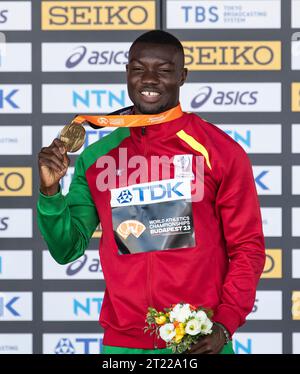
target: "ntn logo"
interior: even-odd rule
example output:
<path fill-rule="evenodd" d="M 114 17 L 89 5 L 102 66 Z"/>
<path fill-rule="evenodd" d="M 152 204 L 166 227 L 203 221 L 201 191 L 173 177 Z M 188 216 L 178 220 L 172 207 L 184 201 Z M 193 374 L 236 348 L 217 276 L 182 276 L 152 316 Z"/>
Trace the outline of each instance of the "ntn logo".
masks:
<path fill-rule="evenodd" d="M 88 297 L 82 300 L 74 299 L 73 302 L 73 311 L 75 315 L 78 315 L 83 312 L 84 313 L 88 315 L 91 315 L 92 311 L 96 308 L 96 312 L 99 314 L 100 313 L 103 300 L 103 297 L 94 297 L 92 298 Z"/>
<path fill-rule="evenodd" d="M 120 92 L 111 92 L 113 91 L 102 89 L 104 90 L 97 89 L 92 90 L 85 90 L 81 92 L 73 91 L 72 96 L 73 106 L 76 108 L 81 105 L 88 107 L 94 105 L 99 108 L 104 107 L 104 100 L 110 108 L 115 106 L 113 105 L 118 105 L 122 107 L 126 106 L 126 90 L 120 90 Z"/>
<path fill-rule="evenodd" d="M 233 138 L 237 143 L 242 144 L 250 148 L 251 148 L 251 130 L 245 130 L 245 132 L 243 133 L 239 132 L 241 131 L 225 129 L 224 132 Z"/>

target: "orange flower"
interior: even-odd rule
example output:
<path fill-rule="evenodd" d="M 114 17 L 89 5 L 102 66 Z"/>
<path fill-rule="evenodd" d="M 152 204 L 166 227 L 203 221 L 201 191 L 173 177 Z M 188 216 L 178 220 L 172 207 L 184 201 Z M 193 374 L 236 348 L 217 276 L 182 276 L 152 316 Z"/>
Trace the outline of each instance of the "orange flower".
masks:
<path fill-rule="evenodd" d="M 194 305 L 190 304 L 189 305 L 190 309 L 193 311 L 197 310 L 197 309 Z"/>

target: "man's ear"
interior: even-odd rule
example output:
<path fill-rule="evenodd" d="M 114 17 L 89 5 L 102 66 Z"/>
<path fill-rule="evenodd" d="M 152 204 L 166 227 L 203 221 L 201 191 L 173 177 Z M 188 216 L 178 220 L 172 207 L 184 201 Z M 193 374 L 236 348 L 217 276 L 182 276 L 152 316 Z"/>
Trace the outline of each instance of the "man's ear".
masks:
<path fill-rule="evenodd" d="M 187 78 L 188 73 L 188 69 L 187 68 L 183 68 L 182 73 L 181 81 L 180 82 L 180 86 L 182 86 L 185 82 Z"/>
<path fill-rule="evenodd" d="M 128 68 L 129 68 L 128 64 L 126 64 L 126 72 L 128 72 Z"/>

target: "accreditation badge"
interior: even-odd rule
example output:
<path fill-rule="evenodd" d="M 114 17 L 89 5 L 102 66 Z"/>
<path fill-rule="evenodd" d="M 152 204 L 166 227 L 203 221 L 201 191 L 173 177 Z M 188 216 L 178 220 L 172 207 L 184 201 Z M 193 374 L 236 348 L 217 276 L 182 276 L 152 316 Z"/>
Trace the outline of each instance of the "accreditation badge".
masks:
<path fill-rule="evenodd" d="M 171 179 L 132 185 L 111 190 L 111 203 L 113 226 L 115 239 L 119 249 L 119 254 L 132 254 L 170 249 L 191 247 L 195 246 L 195 241 L 192 211 L 191 192 L 191 180 L 188 178 L 176 178 Z"/>

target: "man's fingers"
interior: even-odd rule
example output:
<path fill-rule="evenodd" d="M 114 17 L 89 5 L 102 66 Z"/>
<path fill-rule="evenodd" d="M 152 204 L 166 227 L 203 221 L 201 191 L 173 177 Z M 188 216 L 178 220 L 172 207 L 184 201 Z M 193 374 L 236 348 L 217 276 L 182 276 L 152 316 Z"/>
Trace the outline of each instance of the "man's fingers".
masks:
<path fill-rule="evenodd" d="M 192 351 L 187 352 L 190 354 L 206 354 L 211 353 L 213 352 L 206 347 L 202 347 L 197 349 L 196 349 Z"/>
<path fill-rule="evenodd" d="M 41 168 L 46 166 L 47 167 L 48 167 L 54 170 L 60 174 L 64 173 L 63 172 L 63 171 L 60 167 L 56 166 L 58 165 L 51 160 L 49 159 L 42 159 L 40 162 L 40 166 Z"/>
<path fill-rule="evenodd" d="M 62 163 L 64 160 L 64 156 L 60 151 L 58 147 L 53 147 L 51 151 L 56 155 L 59 160 L 61 160 Z"/>
<path fill-rule="evenodd" d="M 68 154 L 64 154 L 63 157 L 63 163 L 65 168 L 67 168 L 70 164 L 70 158 L 66 155 Z"/>
<path fill-rule="evenodd" d="M 59 151 L 61 154 L 65 154 L 66 152 L 65 144 L 59 139 L 57 138 L 53 140 L 52 145 L 56 146 L 59 150 Z"/>
<path fill-rule="evenodd" d="M 204 337 L 203 339 L 195 344 L 192 345 L 191 349 L 186 352 L 191 354 L 195 353 L 199 353 L 199 351 L 206 351 L 209 344 L 209 343 Z"/>
<path fill-rule="evenodd" d="M 45 153 L 41 153 L 39 157 L 39 163 L 40 165 L 45 164 L 45 161 L 51 161 L 51 165 L 52 164 L 56 166 L 55 170 L 62 171 L 66 168 L 62 161 L 59 159 L 58 159 L 56 155 L 52 154 Z M 47 166 L 50 163 L 46 163 Z"/>

